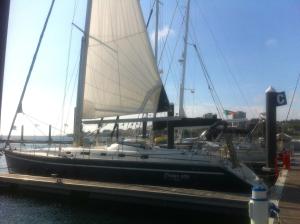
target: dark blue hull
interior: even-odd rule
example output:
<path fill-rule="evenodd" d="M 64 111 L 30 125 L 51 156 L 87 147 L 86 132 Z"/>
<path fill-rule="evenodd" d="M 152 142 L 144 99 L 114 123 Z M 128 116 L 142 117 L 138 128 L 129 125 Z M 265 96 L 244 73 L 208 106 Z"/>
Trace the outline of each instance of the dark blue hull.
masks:
<path fill-rule="evenodd" d="M 68 178 L 92 180 L 136 184 L 141 184 L 180 187 L 202 189 L 222 191 L 233 192 L 240 192 L 247 193 L 251 192 L 251 185 L 219 166 L 195 164 L 190 165 L 177 163 L 168 163 L 144 161 L 111 160 L 99 159 L 75 159 L 55 157 L 36 156 L 27 154 L 16 153 L 12 151 L 6 151 L 5 154 L 8 167 L 10 172 L 34 175 L 48 176 L 55 173 L 61 177 Z"/>

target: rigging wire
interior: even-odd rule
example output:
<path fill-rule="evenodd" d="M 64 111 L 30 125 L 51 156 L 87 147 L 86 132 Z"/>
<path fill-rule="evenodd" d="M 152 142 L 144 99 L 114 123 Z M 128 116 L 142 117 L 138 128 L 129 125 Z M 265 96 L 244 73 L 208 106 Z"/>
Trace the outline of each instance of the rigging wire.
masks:
<path fill-rule="evenodd" d="M 23 116 L 24 114 L 29 120 L 29 118 L 37 122 L 47 126 L 52 125 L 48 123 L 37 118 L 32 116 L 32 115 L 27 114 L 23 112 Z M 52 126 L 52 128 L 58 131 L 60 131 L 60 128 Z"/>
<path fill-rule="evenodd" d="M 164 42 L 163 45 L 160 56 L 158 62 L 158 66 L 159 66 L 164 52 L 167 42 L 168 39 L 172 29 L 175 16 L 177 11 L 178 5 L 178 0 L 175 7 L 175 8 L 173 12 L 173 13 L 170 24 L 168 28 L 168 30 L 165 40 L 162 42 Z"/>
<path fill-rule="evenodd" d="M 67 93 L 71 87 L 72 82 L 73 84 L 70 97 L 69 98 L 70 105 L 69 106 L 65 118 L 65 123 L 66 123 L 70 115 L 70 109 L 73 108 L 72 102 L 75 91 L 76 86 L 77 88 L 78 79 L 78 75 L 74 75 L 79 73 L 79 69 L 78 65 L 79 63 L 80 55 L 78 55 L 77 61 L 74 65 L 73 71 L 68 84 L 67 89 Z"/>
<path fill-rule="evenodd" d="M 206 67 L 204 63 L 202 65 L 201 60 L 203 63 L 203 60 L 197 48 L 198 47 L 194 48 L 196 51 L 197 56 L 203 70 L 205 79 L 206 79 L 211 95 L 212 98 L 216 107 L 217 112 L 222 119 L 224 119 L 222 110 L 224 110 L 223 106 L 219 97 L 215 89 L 211 79 L 207 71 Z M 199 45 L 198 42 L 194 26 L 192 21 L 190 21 L 191 25 L 191 29 L 193 33 L 189 33 L 191 38 L 193 35 L 194 34 L 195 39 L 194 40 L 195 46 Z M 180 10 L 179 11 L 184 19 L 185 17 L 184 13 Z M 177 0 L 176 0 L 177 2 L 179 1 Z M 190 30 L 189 32 L 191 32 Z"/>
<path fill-rule="evenodd" d="M 14 125 L 18 114 L 22 108 L 22 102 L 30 79 L 35 63 L 43 38 L 45 31 L 47 27 L 50 16 L 52 12 L 53 7 L 55 2 L 55 0 L 52 0 L 51 5 L 46 18 L 42 31 L 40 35 L 38 43 L 32 60 L 27 76 L 24 87 L 23 88 L 21 96 L 12 122 L 10 130 L 8 135 L 7 140 L 5 144 L 5 149 L 9 144 L 9 142 Z"/>
<path fill-rule="evenodd" d="M 150 11 L 146 25 L 146 28 L 148 28 L 150 22 L 153 12 L 156 0 L 155 2 L 154 0 Z"/>
<path fill-rule="evenodd" d="M 34 123 L 30 118 L 31 117 L 27 116 L 27 119 L 35 128 L 37 130 L 43 135 L 41 136 L 45 136 L 47 134 L 45 133 L 39 128 L 38 129 L 38 124 Z"/>
<path fill-rule="evenodd" d="M 219 54 L 223 60 L 228 71 L 234 81 L 234 82 L 237 87 L 238 91 L 239 91 L 242 98 L 243 99 L 252 115 L 258 115 L 258 113 L 254 108 L 254 110 L 251 108 L 247 99 L 239 84 L 235 75 L 222 49 L 218 43 L 218 42 L 211 27 L 206 18 L 204 12 L 203 14 L 202 10 L 197 1 L 195 1 L 198 8 L 201 16 L 206 24 L 211 35 Z M 194 29 L 193 27 L 193 23 L 192 25 L 192 29 Z"/>
<path fill-rule="evenodd" d="M 207 69 L 203 59 L 200 53 L 196 44 L 191 45 L 193 46 L 196 52 L 197 56 L 198 59 L 200 64 L 203 71 L 203 73 L 207 83 L 209 91 L 210 91 L 211 95 L 216 107 L 218 113 L 221 118 L 223 119 L 223 114 L 224 108 L 220 99 L 216 91 L 213 83 Z"/>
<path fill-rule="evenodd" d="M 177 70 L 175 67 L 175 69 L 177 72 L 177 76 L 175 76 L 176 72 L 174 72 L 174 68 L 171 66 L 172 64 L 173 63 L 174 55 L 172 56 L 173 58 L 171 59 L 169 59 L 173 62 L 171 64 L 170 62 L 169 67 L 167 75 L 168 75 L 170 71 L 173 75 L 172 76 L 172 80 L 175 88 L 176 98 L 177 99 L 179 98 L 179 86 L 180 81 L 178 75 L 178 71 L 180 71 L 179 67 Z M 168 53 L 171 54 L 171 52 L 169 51 L 171 51 L 169 47 L 167 45 Z M 176 67 L 178 67 L 178 65 L 176 62 Z M 166 55 L 169 60 L 168 56 L 168 54 L 166 54 Z M 175 102 L 178 103 L 177 101 Z"/>
<path fill-rule="evenodd" d="M 192 39 L 193 34 L 194 36 L 194 42 L 198 44 L 193 44 L 194 50 L 195 50 L 199 61 L 202 69 L 204 73 L 203 73 L 207 82 L 210 93 L 216 107 L 218 113 L 220 118 L 224 119 L 223 112 L 224 112 L 224 108 L 222 103 L 217 93 L 212 80 L 209 74 L 203 59 L 197 46 L 199 46 L 199 45 L 195 30 L 192 22 L 191 21 L 192 29 L 193 33 L 190 35 Z"/>
<path fill-rule="evenodd" d="M 165 45 L 166 49 L 165 48 L 165 52 L 167 48 L 167 52 L 166 57 L 170 60 L 168 60 L 169 65 L 168 66 L 167 73 L 166 73 L 164 82 L 163 83 L 165 87 L 169 77 L 169 75 L 170 73 L 175 74 L 173 69 L 175 54 L 176 53 L 181 35 L 177 35 L 177 39 L 175 41 L 175 45 L 171 53 L 171 50 L 168 45 L 168 44 Z M 173 74 L 173 79 L 175 90 L 179 90 L 179 84 L 178 84 L 180 81 L 179 82 Z M 183 30 L 184 20 L 184 16 L 182 16 L 182 18 L 181 23 L 179 28 L 178 33 L 182 33 L 181 30 Z M 179 93 L 180 92 L 176 91 L 176 98 L 179 98 Z M 179 5 L 179 4 L 178 0 L 176 2 L 177 4 L 175 5 Z M 167 57 L 170 55 L 170 58 Z M 179 69 L 176 70 L 179 71 Z M 174 64 L 177 65 L 179 64 Z"/>
<path fill-rule="evenodd" d="M 297 89 L 300 77 L 300 73 L 299 72 L 297 79 L 296 84 L 294 89 L 292 98 L 291 102 L 289 106 L 288 112 L 286 117 L 285 122 L 287 122 L 291 109 L 292 105 L 294 101 L 295 94 Z"/>
<path fill-rule="evenodd" d="M 68 81 L 69 75 L 70 57 L 72 45 L 73 31 L 73 27 L 71 24 L 71 27 L 69 37 L 68 55 L 67 58 L 66 75 L 65 80 L 64 93 L 62 105 L 62 113 L 61 124 L 60 137 L 62 137 L 64 124 L 64 116 L 65 108 L 64 110 L 66 98 L 67 92 Z M 74 22 L 75 16 L 77 8 L 77 5 L 78 1 L 75 1 L 74 6 L 72 20 L 72 25 Z"/>

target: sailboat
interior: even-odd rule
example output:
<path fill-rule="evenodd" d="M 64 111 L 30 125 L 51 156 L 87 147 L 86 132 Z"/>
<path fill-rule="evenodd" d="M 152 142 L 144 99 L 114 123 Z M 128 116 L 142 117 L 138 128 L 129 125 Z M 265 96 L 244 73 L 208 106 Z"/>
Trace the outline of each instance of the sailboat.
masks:
<path fill-rule="evenodd" d="M 112 144 L 104 148 L 84 148 L 83 143 L 82 123 L 105 117 L 150 113 L 156 113 L 160 111 L 169 111 L 169 103 L 156 64 L 149 39 L 139 0 L 87 0 L 87 6 L 86 21 L 82 39 L 79 77 L 74 130 L 74 146 L 60 149 L 58 153 L 37 151 L 23 151 L 15 150 L 8 144 L 4 151 L 9 171 L 34 175 L 47 175 L 56 174 L 64 178 L 71 178 L 128 183 L 216 190 L 225 191 L 250 192 L 252 186 L 256 184 L 258 180 L 257 176 L 244 164 L 235 162 L 225 158 L 203 154 L 198 150 L 185 150 L 172 148 L 166 149 L 123 144 L 122 142 Z M 88 151 L 87 155 L 77 156 L 76 151 Z M 165 117 L 166 123 L 176 118 Z"/>

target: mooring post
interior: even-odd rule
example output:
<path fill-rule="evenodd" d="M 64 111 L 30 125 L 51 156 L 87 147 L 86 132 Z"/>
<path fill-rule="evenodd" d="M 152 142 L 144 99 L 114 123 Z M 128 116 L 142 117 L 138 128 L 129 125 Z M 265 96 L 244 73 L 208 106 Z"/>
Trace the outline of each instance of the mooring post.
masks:
<path fill-rule="evenodd" d="M 168 121 L 167 126 L 168 138 L 167 143 L 168 149 L 170 149 L 174 148 L 174 124 L 173 126 L 172 121 Z M 174 104 L 170 104 L 168 113 L 168 117 L 173 117 L 174 115 Z"/>
<path fill-rule="evenodd" d="M 267 167 L 270 171 L 274 171 L 277 148 L 276 141 L 276 102 L 277 94 L 275 90 L 275 89 L 270 86 L 266 91 L 266 139 L 267 161 L 266 165 Z"/>
<path fill-rule="evenodd" d="M 267 156 L 266 167 L 264 167 L 264 171 L 270 172 L 271 175 L 276 173 L 275 172 L 275 161 L 277 154 L 276 133 L 277 129 L 276 120 L 276 107 L 279 106 L 286 105 L 287 103 L 285 92 L 276 92 L 274 88 L 270 86 L 266 91 L 266 132 L 265 147 L 267 152 Z"/>

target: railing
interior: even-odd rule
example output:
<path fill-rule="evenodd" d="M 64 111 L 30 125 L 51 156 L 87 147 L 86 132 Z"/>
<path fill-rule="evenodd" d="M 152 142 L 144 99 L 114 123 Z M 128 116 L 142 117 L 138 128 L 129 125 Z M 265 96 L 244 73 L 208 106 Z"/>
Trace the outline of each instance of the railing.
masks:
<path fill-rule="evenodd" d="M 60 145 L 54 144 L 50 145 L 46 144 L 38 144 L 28 145 L 20 144 L 18 151 L 20 152 L 33 154 L 35 156 L 41 155 L 44 156 L 59 156 L 68 158 L 96 159 L 103 158 L 108 155 L 111 160 L 121 160 L 127 158 L 131 158 L 132 160 L 139 161 L 167 160 L 170 161 L 190 161 L 195 162 L 199 161 L 214 162 L 228 159 L 227 158 L 227 155 L 222 152 L 219 147 L 212 150 L 208 147 L 207 148 L 198 146 L 194 147 L 191 149 L 177 149 L 171 150 L 169 149 L 159 148 L 151 144 L 147 144 L 143 147 L 137 147 L 133 145 L 129 146 L 126 144 L 118 144 L 116 148 L 112 149 L 108 149 L 106 145 L 101 149 L 98 148 L 92 149 L 90 145 L 85 147 L 81 147 L 79 150 L 74 148 L 74 149 L 68 145 Z"/>

